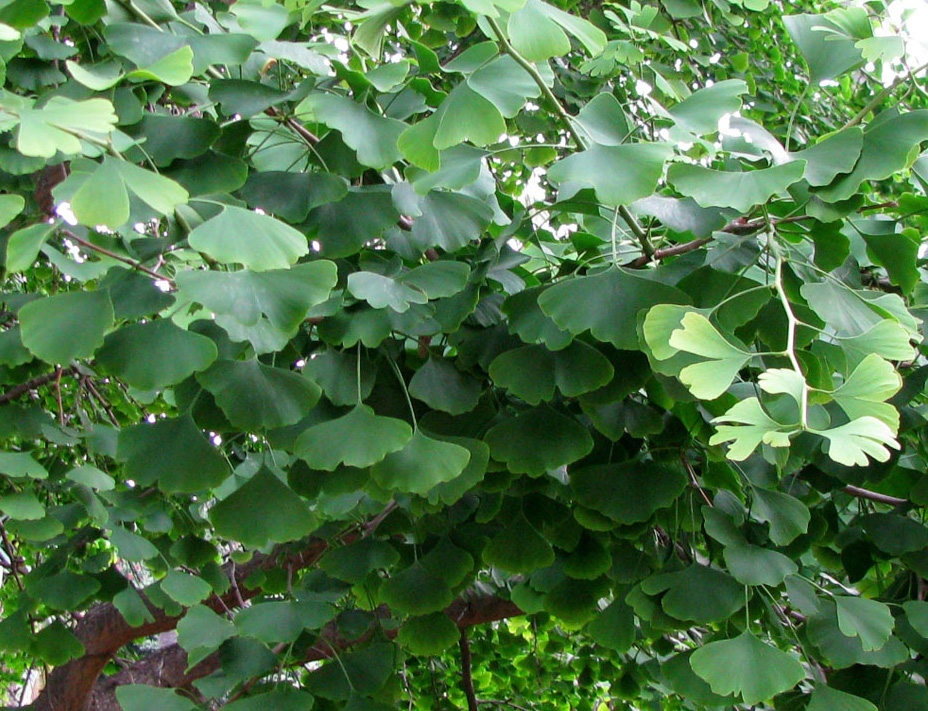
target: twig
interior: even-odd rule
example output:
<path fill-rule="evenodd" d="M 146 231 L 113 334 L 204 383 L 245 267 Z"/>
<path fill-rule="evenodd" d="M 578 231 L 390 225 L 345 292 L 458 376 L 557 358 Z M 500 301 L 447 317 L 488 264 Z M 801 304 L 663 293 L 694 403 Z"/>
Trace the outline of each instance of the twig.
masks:
<path fill-rule="evenodd" d="M 152 277 L 157 280 L 161 280 L 170 284 L 171 288 L 176 288 L 173 280 L 167 278 L 163 275 L 156 272 L 127 257 L 122 256 L 107 249 L 94 244 L 78 236 L 69 230 L 63 228 L 62 232 L 71 240 L 83 246 L 88 249 L 92 250 L 123 263 Z"/>
<path fill-rule="evenodd" d="M 924 63 L 906 75 L 897 77 L 896 80 L 886 87 L 872 98 L 859 112 L 842 127 L 842 130 L 860 124 L 866 116 L 878 106 L 883 101 L 891 95 L 896 88 L 910 78 L 917 82 L 916 75 L 928 68 L 928 63 Z"/>
<path fill-rule="evenodd" d="M 559 117 L 579 150 L 585 150 L 589 147 L 575 127 L 571 116 L 557 98 L 535 66 L 521 55 L 511 44 L 496 21 L 487 15 L 485 18 L 496 36 L 503 51 L 507 54 L 528 73 L 539 88 L 546 100 L 554 106 Z M 654 251 L 648 238 L 647 234 L 625 205 L 619 205 L 618 210 L 619 214 L 639 242 L 646 256 L 650 256 Z"/>
<path fill-rule="evenodd" d="M 528 708 L 518 705 L 508 700 L 491 700 L 480 700 L 477 704 L 483 705 L 506 706 L 516 709 L 518 711 L 530 711 Z"/>
<path fill-rule="evenodd" d="M 13 387 L 4 393 L 0 395 L 0 405 L 6 404 L 40 387 L 59 379 L 60 374 L 72 374 L 76 372 L 76 368 L 72 366 L 64 369 L 57 369 L 51 373 L 36 377 L 19 385 Z"/>
<path fill-rule="evenodd" d="M 316 145 L 320 142 L 320 138 L 314 134 L 292 117 L 286 117 L 274 107 L 268 107 L 263 113 L 278 120 L 282 120 L 305 140 L 312 145 Z"/>
<path fill-rule="evenodd" d="M 474 687 L 472 673 L 472 659 L 468 635 L 466 629 L 462 628 L 459 640 L 459 645 L 461 657 L 461 664 L 462 686 L 467 701 L 468 711 L 478 711 L 478 704 Z"/>
<path fill-rule="evenodd" d="M 904 505 L 910 503 L 905 499 L 899 498 L 851 485 L 844 486 L 842 491 L 852 496 L 869 500 L 880 503 L 896 506 Z"/>
<path fill-rule="evenodd" d="M 388 515 L 397 507 L 397 503 L 395 500 L 391 500 L 383 510 L 363 526 L 362 538 L 371 535 L 379 526 Z"/>

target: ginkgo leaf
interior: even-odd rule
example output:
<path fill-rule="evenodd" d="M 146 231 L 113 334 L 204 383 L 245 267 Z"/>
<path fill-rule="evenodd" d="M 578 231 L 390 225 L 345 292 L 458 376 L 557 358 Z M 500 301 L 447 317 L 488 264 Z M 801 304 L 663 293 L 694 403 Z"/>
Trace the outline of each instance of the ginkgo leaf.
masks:
<path fill-rule="evenodd" d="M 491 455 L 494 459 L 506 463 L 513 472 L 533 474 L 539 474 L 576 461 L 590 452 L 594 444 L 588 430 L 574 419 L 558 413 L 545 404 L 515 417 L 502 421 L 489 430 L 484 439 L 490 447 Z"/>
<path fill-rule="evenodd" d="M 774 447 L 788 447 L 790 442 L 790 435 L 796 431 L 796 427 L 782 425 L 768 415 L 757 398 L 752 397 L 737 403 L 723 415 L 712 420 L 713 424 L 722 423 L 735 423 L 733 424 L 719 424 L 714 435 L 709 440 L 710 446 L 729 442 L 728 457 L 735 461 L 744 461 L 762 442 Z"/>
<path fill-rule="evenodd" d="M 668 180 L 682 195 L 691 196 L 701 207 L 726 207 L 734 209 L 741 213 L 748 213 L 752 207 L 765 203 L 802 178 L 805 165 L 804 161 L 794 161 L 789 163 L 751 171 L 739 172 L 724 172 L 686 163 L 674 163 L 668 171 Z"/>
<path fill-rule="evenodd" d="M 877 711 L 877 707 L 871 702 L 863 698 L 819 684 L 815 687 L 805 711 Z"/>
<path fill-rule="evenodd" d="M 234 206 L 225 205 L 221 213 L 198 226 L 187 236 L 190 246 L 207 254 L 218 261 L 228 264 L 237 263 L 256 271 L 287 268 L 310 250 L 307 239 L 301 232 L 272 217 Z"/>
<path fill-rule="evenodd" d="M 792 369 L 782 368 L 773 368 L 758 375 L 758 383 L 763 391 L 772 394 L 789 394 L 797 404 L 801 404 L 803 400 L 803 394 L 807 387 L 805 377 L 800 373 Z"/>
<path fill-rule="evenodd" d="M 751 354 L 733 345 L 720 334 L 706 317 L 694 312 L 689 312 L 683 316 L 681 322 L 682 328 L 674 331 L 670 337 L 670 346 L 711 360 L 689 365 L 680 370 L 679 378 L 697 398 L 709 400 L 714 399 L 723 394 L 737 374 L 751 358 Z"/>
<path fill-rule="evenodd" d="M 403 420 L 375 415 L 371 408 L 360 404 L 345 415 L 330 421 L 311 427 L 301 434 L 296 441 L 294 450 L 296 454 L 314 468 L 330 471 L 341 465 L 363 468 L 377 463 L 390 453 L 401 450 L 413 436 L 412 430 Z"/>
<path fill-rule="evenodd" d="M 470 460 L 470 452 L 465 448 L 455 444 L 434 439 L 417 430 L 403 449 L 387 454 L 385 458 L 372 467 L 371 474 L 375 481 L 386 489 L 423 495 L 435 486 L 453 479 L 462 473 Z"/>
<path fill-rule="evenodd" d="M 876 354 L 872 354 L 865 357 L 850 374 L 842 385 L 831 394 L 834 399 L 851 420 L 868 416 L 881 420 L 895 432 L 899 426 L 899 413 L 893 406 L 885 402 L 899 391 L 902 386 L 902 379 L 891 363 Z"/>
<path fill-rule="evenodd" d="M 714 692 L 721 695 L 738 694 L 748 706 L 768 700 L 777 694 L 791 689 L 805 677 L 805 672 L 801 664 L 792 656 L 763 642 L 749 632 L 745 632 L 733 639 L 709 643 L 692 654 L 690 661 L 693 671 L 709 683 Z"/>
<path fill-rule="evenodd" d="M 725 546 L 724 553 L 725 562 L 732 576 L 740 583 L 753 586 L 762 585 L 775 587 L 781 584 L 785 578 L 798 572 L 798 566 L 791 559 L 779 552 L 745 543 L 736 543 Z"/>
<path fill-rule="evenodd" d="M 626 205 L 652 194 L 663 173 L 664 163 L 672 156 L 673 149 L 670 143 L 640 143 L 615 146 L 592 145 L 589 149 L 560 160 L 548 170 L 548 177 L 557 183 L 575 182 L 591 186 L 601 202 L 612 206 Z"/>
<path fill-rule="evenodd" d="M 114 129 L 118 119 L 110 100 L 95 98 L 82 101 L 75 101 L 55 95 L 40 110 L 24 104 L 17 111 L 19 127 L 15 146 L 22 155 L 50 158 L 58 151 L 70 155 L 82 153 L 80 138 L 88 134 L 109 135 Z M 5 105 L 4 111 L 11 111 Z"/>
<path fill-rule="evenodd" d="M 790 543 L 798 536 L 806 533 L 811 517 L 809 510 L 801 501 L 786 493 L 755 487 L 753 491 L 753 501 L 752 514 L 758 520 L 766 522 L 770 525 L 770 538 L 777 545 L 786 545 Z"/>
<path fill-rule="evenodd" d="M 838 339 L 842 349 L 848 357 L 849 362 L 854 366 L 871 354 L 876 355 L 891 361 L 908 361 L 915 357 L 915 350 L 910 341 L 911 335 L 898 322 L 888 319 L 880 321 L 867 331 L 859 335 L 846 337 Z"/>
<path fill-rule="evenodd" d="M 839 595 L 834 597 L 837 611 L 838 626 L 842 633 L 850 637 L 858 637 L 865 651 L 873 651 L 882 648 L 888 640 L 893 630 L 895 623 L 892 613 L 886 604 L 866 598 Z"/>
<path fill-rule="evenodd" d="M 891 456 L 888 448 L 900 450 L 900 444 L 895 438 L 895 433 L 886 423 L 872 416 L 863 416 L 836 428 L 825 430 L 810 430 L 826 439 L 826 451 L 831 459 L 846 466 L 867 466 L 869 457 L 878 462 L 887 462 Z"/>
<path fill-rule="evenodd" d="M 373 272 L 361 271 L 350 274 L 347 281 L 347 288 L 355 297 L 367 301 L 374 309 L 381 309 L 387 307 L 401 313 L 407 311 L 411 304 L 423 304 L 428 302 L 428 296 L 418 289 L 409 286 L 397 280 Z"/>

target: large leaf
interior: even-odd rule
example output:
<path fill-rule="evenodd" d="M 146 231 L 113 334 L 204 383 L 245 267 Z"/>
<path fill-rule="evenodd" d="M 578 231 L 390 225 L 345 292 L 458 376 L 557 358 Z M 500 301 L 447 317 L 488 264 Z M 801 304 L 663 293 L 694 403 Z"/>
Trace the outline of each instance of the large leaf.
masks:
<path fill-rule="evenodd" d="M 104 334 L 114 323 L 113 307 L 107 294 L 103 292 L 75 291 L 47 297 L 32 301 L 21 308 L 18 315 L 20 319 L 22 344 L 37 357 L 49 363 L 67 365 L 76 358 L 89 358 L 103 344 Z"/>
<path fill-rule="evenodd" d="M 282 482 L 276 475 L 266 468 L 262 468 L 243 485 L 210 509 L 210 520 L 219 535 L 255 548 L 263 546 L 270 542 L 282 543 L 302 538 L 316 528 L 317 522 L 301 498 Z"/>
<path fill-rule="evenodd" d="M 537 405 L 553 398 L 556 388 L 564 397 L 573 397 L 596 389 L 608 383 L 612 378 L 614 371 L 608 359 L 595 349 L 579 341 L 575 341 L 563 350 L 552 352 L 541 346 L 527 346 L 503 353 L 491 363 L 489 373 L 494 382 L 530 404 Z"/>
<path fill-rule="evenodd" d="M 180 328 L 167 319 L 159 319 L 154 321 L 126 326 L 109 335 L 97 355 L 97 361 L 105 371 L 122 379 L 129 384 L 141 390 L 153 390 L 178 383 L 191 374 L 205 369 L 216 359 L 218 352 L 215 345 L 210 339 Z"/>
<path fill-rule="evenodd" d="M 601 202 L 607 205 L 626 205 L 652 194 L 663 173 L 663 166 L 672 154 L 672 145 L 664 143 L 642 143 L 611 146 L 595 145 L 584 151 L 562 159 L 548 170 L 548 177 L 559 184 L 578 183 L 591 186 Z"/>
<path fill-rule="evenodd" d="M 310 250 L 304 234 L 271 217 L 235 206 L 224 206 L 221 213 L 198 226 L 187 236 L 190 246 L 205 253 L 220 262 L 228 264 L 239 264 L 256 271 L 287 268 Z"/>
<path fill-rule="evenodd" d="M 369 407 L 359 404 L 344 416 L 309 428 L 296 439 L 294 452 L 312 467 L 330 471 L 341 465 L 359 467 L 368 467 L 382 460 L 387 454 L 403 449 L 413 436 L 412 430 L 403 420 L 375 415 Z"/>
<path fill-rule="evenodd" d="M 590 452 L 593 446 L 589 431 L 574 419 L 557 413 L 545 404 L 498 424 L 488 431 L 485 438 L 493 458 L 506 464 L 512 472 L 537 475 L 577 461 Z"/>
<path fill-rule="evenodd" d="M 782 692 L 789 690 L 805 677 L 805 672 L 801 664 L 789 654 L 764 643 L 748 631 L 733 639 L 710 643 L 694 652 L 690 659 L 693 670 L 709 683 L 715 693 L 723 695 L 734 694 L 740 695 L 745 704 L 752 705 L 765 701 Z"/>
<path fill-rule="evenodd" d="M 883 603 L 865 598 L 840 595 L 834 598 L 836 606 L 838 625 L 843 634 L 859 638 L 864 651 L 872 651 L 882 648 L 888 640 L 893 630 L 895 622 L 889 607 Z"/>
<path fill-rule="evenodd" d="M 321 391 L 316 384 L 294 372 L 265 365 L 256 360 L 242 361 L 221 360 L 197 376 L 200 383 L 213 395 L 225 414 L 233 424 L 248 430 L 272 429 L 296 423 L 310 411 L 321 395 Z"/>
<path fill-rule="evenodd" d="M 799 49 L 809 68 L 811 83 L 816 84 L 827 79 L 832 79 L 863 63 L 862 53 L 853 40 L 825 30 L 835 30 L 836 26 L 826 16 L 809 14 L 783 15 L 784 25 Z"/>
<path fill-rule="evenodd" d="M 455 444 L 434 439 L 417 430 L 403 449 L 387 454 L 385 458 L 372 467 L 371 473 L 375 481 L 386 489 L 407 493 L 424 494 L 439 484 L 449 481 L 462 474 L 470 459 L 470 452 L 465 448 Z"/>
<path fill-rule="evenodd" d="M 603 514 L 620 524 L 632 524 L 646 521 L 657 511 L 670 505 L 683 491 L 686 485 L 686 477 L 678 469 L 662 466 L 652 462 L 631 462 L 620 464 L 600 465 L 571 472 L 571 486 L 579 503 Z"/>
<path fill-rule="evenodd" d="M 784 191 L 803 177 L 805 162 L 794 161 L 783 165 L 743 172 L 724 172 L 685 163 L 676 163 L 668 170 L 668 179 L 677 191 L 692 198 L 702 207 L 728 207 L 747 214 L 754 206 L 767 203 L 771 198 Z"/>
<path fill-rule="evenodd" d="M 318 122 L 325 124 L 340 131 L 346 144 L 356 151 L 360 162 L 365 165 L 375 168 L 386 168 L 401 158 L 397 145 L 397 139 L 406 126 L 402 122 L 375 114 L 352 99 L 332 94 L 317 93 L 309 97 L 298 106 L 296 111 L 298 116 L 305 118 L 302 114 L 307 113 Z"/>
<path fill-rule="evenodd" d="M 636 328 L 638 313 L 659 303 L 684 304 L 689 302 L 689 297 L 676 288 L 640 277 L 622 269 L 609 269 L 598 274 L 564 281 L 546 290 L 537 300 L 541 308 L 557 325 L 573 334 L 579 334 L 589 330 L 597 339 L 611 343 L 619 349 L 637 350 Z"/>

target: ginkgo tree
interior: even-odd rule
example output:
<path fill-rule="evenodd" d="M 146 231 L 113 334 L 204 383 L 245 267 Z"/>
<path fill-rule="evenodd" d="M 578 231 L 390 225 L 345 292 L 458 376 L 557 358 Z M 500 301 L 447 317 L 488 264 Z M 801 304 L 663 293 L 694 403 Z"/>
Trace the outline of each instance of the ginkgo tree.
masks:
<path fill-rule="evenodd" d="M 924 7 L 904 0 L 829 3 L 758 0 L 630 0 L 573 4 L 555 0 L 367 0 L 358 4 L 301 0 L 0 0 L 0 261 L 3 267 L 0 356 L 0 704 L 43 711 L 456 709 L 894 711 L 928 708 L 928 565 L 926 412 L 928 281 L 922 246 L 928 226 L 928 105 Z"/>

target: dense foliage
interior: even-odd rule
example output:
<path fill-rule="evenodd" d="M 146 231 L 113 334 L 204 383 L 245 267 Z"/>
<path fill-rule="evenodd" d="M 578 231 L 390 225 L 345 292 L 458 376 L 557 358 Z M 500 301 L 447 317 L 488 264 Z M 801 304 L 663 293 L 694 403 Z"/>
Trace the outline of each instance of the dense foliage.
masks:
<path fill-rule="evenodd" d="M 419 709 L 780 709 L 784 711 L 905 711 L 928 708 L 928 527 L 925 331 L 928 285 L 921 246 L 928 224 L 928 120 L 918 3 L 635 0 L 567 5 L 553 0 L 359 1 L 0 0 L 0 209 L 3 273 L 0 343 L 0 703 L 58 711 Z"/>

